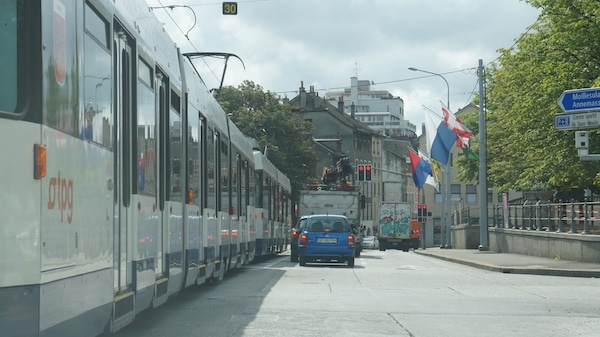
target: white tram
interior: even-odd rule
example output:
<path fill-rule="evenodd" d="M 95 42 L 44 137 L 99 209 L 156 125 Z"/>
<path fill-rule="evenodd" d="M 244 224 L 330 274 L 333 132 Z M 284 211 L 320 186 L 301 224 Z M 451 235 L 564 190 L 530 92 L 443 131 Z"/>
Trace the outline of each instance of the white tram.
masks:
<path fill-rule="evenodd" d="M 261 155 L 229 120 L 189 62 L 178 49 L 143 0 L 0 0 L 0 63 L 5 71 L 0 80 L 0 158 L 0 170 L 5 178 L 0 179 L 0 329 L 2 336 L 95 336 L 105 331 L 116 331 L 134 320 L 139 312 L 162 304 L 183 288 L 222 279 L 229 269 L 237 268 L 259 256 L 274 254 L 285 249 L 285 224 L 291 215 L 290 181 Z"/>

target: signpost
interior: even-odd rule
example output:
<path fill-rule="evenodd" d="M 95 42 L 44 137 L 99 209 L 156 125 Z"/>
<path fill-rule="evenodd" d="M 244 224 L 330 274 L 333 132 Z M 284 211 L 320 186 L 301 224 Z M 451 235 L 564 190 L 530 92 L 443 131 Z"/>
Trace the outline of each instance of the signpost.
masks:
<path fill-rule="evenodd" d="M 600 111 L 596 111 L 592 112 L 581 112 L 570 114 L 554 114 L 555 125 L 555 129 L 558 131 L 587 129 L 600 127 Z"/>
<path fill-rule="evenodd" d="M 562 93 L 557 102 L 560 108 L 565 112 L 570 112 L 596 110 L 600 109 L 600 88 L 586 88 L 582 89 L 567 90 Z"/>
<path fill-rule="evenodd" d="M 555 128 L 557 131 L 568 130 L 577 130 L 595 128 L 600 127 L 600 88 L 586 88 L 582 89 L 567 90 L 562 93 L 557 102 L 559 106 L 565 113 L 555 114 Z M 588 147 L 587 131 L 576 132 L 576 145 L 580 160 L 600 160 L 600 154 L 588 154 Z M 585 142 L 581 141 L 582 136 L 585 136 Z"/>

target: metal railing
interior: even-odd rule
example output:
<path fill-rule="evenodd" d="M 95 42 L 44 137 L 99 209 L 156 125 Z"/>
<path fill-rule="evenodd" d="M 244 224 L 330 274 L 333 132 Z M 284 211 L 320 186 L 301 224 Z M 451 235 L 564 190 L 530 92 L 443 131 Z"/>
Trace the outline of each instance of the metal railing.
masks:
<path fill-rule="evenodd" d="M 560 201 L 556 203 L 542 200 L 525 200 L 523 203 L 505 205 L 499 204 L 491 205 L 488 214 L 490 214 L 488 226 L 503 228 L 568 233 L 595 234 L 600 236 L 600 201 L 590 201 L 578 202 L 574 201 L 564 202 Z M 453 212 L 453 225 L 479 225 L 479 214 L 468 207 Z"/>

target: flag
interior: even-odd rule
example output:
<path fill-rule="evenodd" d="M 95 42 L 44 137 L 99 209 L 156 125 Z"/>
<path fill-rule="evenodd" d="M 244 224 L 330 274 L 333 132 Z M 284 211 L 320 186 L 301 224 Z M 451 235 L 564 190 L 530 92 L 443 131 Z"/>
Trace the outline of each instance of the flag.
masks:
<path fill-rule="evenodd" d="M 419 150 L 418 154 L 422 159 L 427 161 L 431 166 L 431 171 L 430 175 L 426 178 L 425 184 L 428 184 L 434 187 L 438 191 L 440 190 L 441 184 L 441 169 L 439 163 L 435 160 L 431 159 L 425 154 Z"/>
<path fill-rule="evenodd" d="M 439 117 L 432 112 L 426 109 L 425 114 L 425 121 L 427 145 L 429 152 L 430 158 L 438 161 L 444 164 L 448 164 L 450 151 L 457 137 L 455 133 L 449 129 L 443 119 Z"/>
<path fill-rule="evenodd" d="M 430 163 L 413 151 L 409 149 L 409 152 L 411 164 L 411 169 L 415 186 L 419 189 L 421 189 L 425 183 L 427 179 L 431 174 L 431 167 Z"/>
<path fill-rule="evenodd" d="M 465 155 L 468 160 L 472 160 L 477 161 L 479 160 L 478 155 L 469 147 L 462 147 L 463 154 Z"/>
<path fill-rule="evenodd" d="M 436 188 L 437 192 L 441 190 L 441 168 L 439 162 L 435 160 L 431 159 L 432 160 L 429 160 L 431 167 L 431 174 L 426 181 L 427 184 L 431 185 Z"/>
<path fill-rule="evenodd" d="M 442 110 L 444 117 L 444 121 L 447 127 L 456 134 L 457 146 L 461 148 L 469 148 L 469 140 L 472 134 L 472 132 L 466 127 L 462 121 L 451 112 L 450 112 L 446 106 L 442 102 Z"/>

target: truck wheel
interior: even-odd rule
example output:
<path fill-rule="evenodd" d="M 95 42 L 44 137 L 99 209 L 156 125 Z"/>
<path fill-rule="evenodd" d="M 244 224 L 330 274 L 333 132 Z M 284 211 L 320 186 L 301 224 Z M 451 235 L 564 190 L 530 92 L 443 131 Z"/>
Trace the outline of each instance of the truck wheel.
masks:
<path fill-rule="evenodd" d="M 385 251 L 386 250 L 385 247 L 380 246 L 379 249 L 379 251 Z"/>
<path fill-rule="evenodd" d="M 301 266 L 305 266 L 306 264 L 306 258 L 304 257 L 299 257 L 299 265 Z"/>
<path fill-rule="evenodd" d="M 348 261 L 348 267 L 353 268 L 355 264 L 355 259 L 353 256 L 349 258 Z"/>
<path fill-rule="evenodd" d="M 296 253 L 292 252 L 291 255 L 291 262 L 298 262 L 298 253 Z"/>
<path fill-rule="evenodd" d="M 359 257 L 361 253 L 361 251 L 359 250 L 355 250 L 354 256 L 357 257 Z"/>

